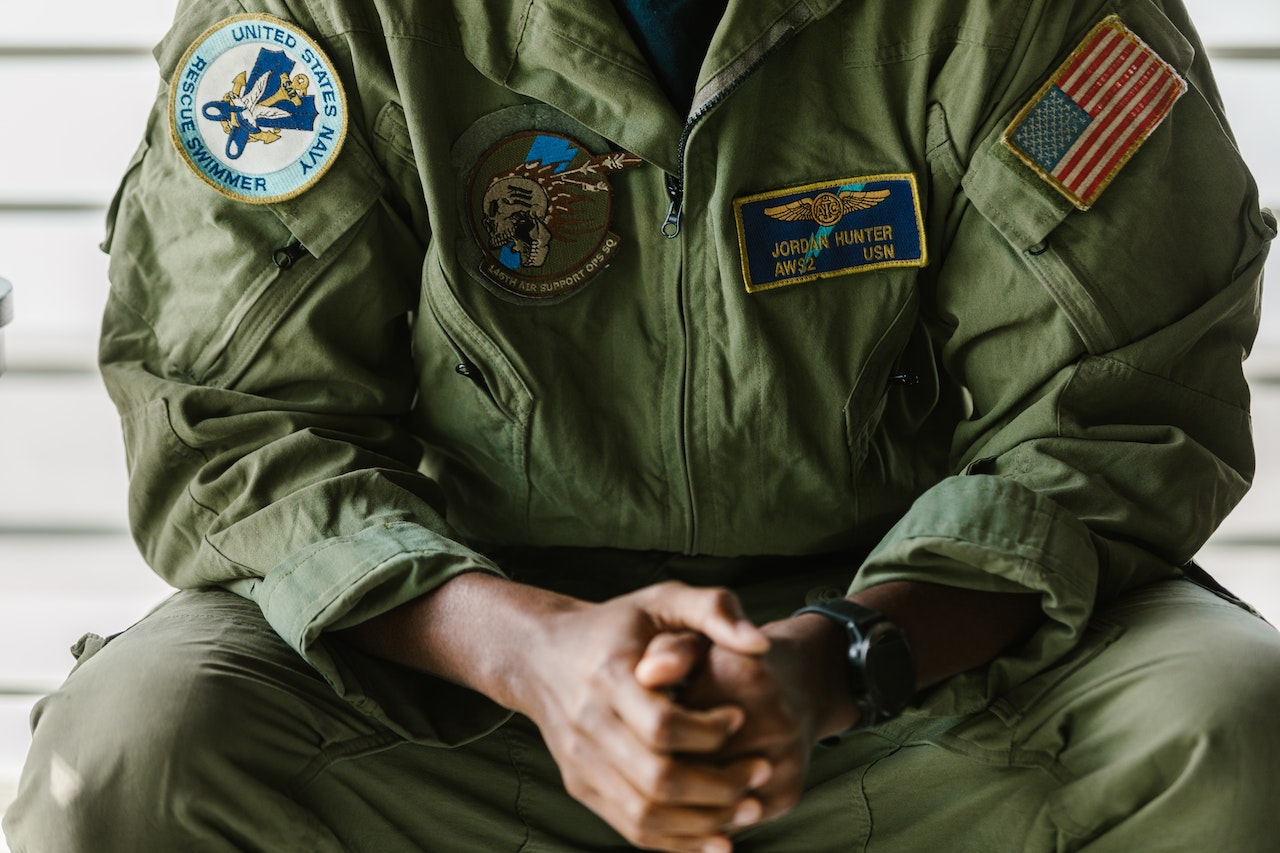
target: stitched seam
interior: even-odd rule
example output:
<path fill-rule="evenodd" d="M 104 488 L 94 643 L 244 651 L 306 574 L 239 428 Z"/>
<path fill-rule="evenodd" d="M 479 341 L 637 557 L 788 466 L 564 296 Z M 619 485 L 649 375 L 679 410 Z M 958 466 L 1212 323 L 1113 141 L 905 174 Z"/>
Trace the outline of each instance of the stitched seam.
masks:
<path fill-rule="evenodd" d="M 527 815 L 523 796 L 526 785 L 525 775 L 515 757 L 516 748 L 511 737 L 504 727 L 497 731 L 507 748 L 507 757 L 516 781 L 516 794 L 515 811 L 524 829 L 524 838 L 519 847 L 517 853 L 527 850 L 532 840 L 531 823 Z"/>
<path fill-rule="evenodd" d="M 1189 393 L 1204 401 L 1225 407 L 1251 420 L 1251 413 L 1246 409 L 1201 390 L 1184 384 L 1165 376 L 1145 370 L 1120 359 L 1109 356 L 1098 355 L 1082 362 L 1081 367 L 1091 364 L 1114 373 L 1133 373 L 1143 378 L 1150 379 L 1159 383 L 1171 385 L 1182 391 Z"/>
<path fill-rule="evenodd" d="M 503 77 L 505 83 L 509 83 L 523 48 L 531 17 L 534 0 L 528 0 L 520 19 L 520 29 L 512 53 L 510 63 Z"/>
<path fill-rule="evenodd" d="M 333 538 L 311 552 L 302 560 L 284 571 L 272 585 L 273 590 L 281 585 L 303 566 L 310 563 L 330 549 L 356 541 L 369 531 L 379 528 L 390 530 L 396 527 L 417 526 L 407 522 L 389 522 L 368 527 L 354 534 Z M 396 558 L 404 555 L 427 553 L 419 549 L 399 549 L 394 553 L 378 561 L 369 567 L 368 572 L 374 572 Z M 347 588 L 346 584 L 340 581 L 333 585 L 339 592 Z"/>
<path fill-rule="evenodd" d="M 639 68 L 632 64 L 623 62 L 619 58 L 605 54 L 591 44 L 552 26 L 550 31 L 555 36 L 585 51 L 595 57 L 609 64 L 634 76 L 648 80 L 649 76 L 646 69 Z"/>
<path fill-rule="evenodd" d="M 990 36 L 990 40 L 982 38 L 983 32 L 964 25 L 956 25 L 945 30 L 893 45 L 885 45 L 870 49 L 851 51 L 845 61 L 846 67 L 873 67 L 911 61 L 949 47 L 975 47 L 995 55 L 1011 53 L 1017 41 L 1011 36 Z"/>
<path fill-rule="evenodd" d="M 299 792 L 315 781 L 318 776 L 336 763 L 380 751 L 393 745 L 401 739 L 392 732 L 375 732 L 375 733 L 341 741 L 336 744 L 322 748 L 310 762 L 299 772 L 290 786 L 293 792 Z"/>

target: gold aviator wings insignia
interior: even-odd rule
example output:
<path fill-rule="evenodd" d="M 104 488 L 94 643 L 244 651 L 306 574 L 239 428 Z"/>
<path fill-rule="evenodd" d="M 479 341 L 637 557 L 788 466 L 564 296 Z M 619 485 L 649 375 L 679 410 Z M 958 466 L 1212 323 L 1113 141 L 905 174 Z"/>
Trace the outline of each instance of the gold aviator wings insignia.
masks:
<path fill-rule="evenodd" d="M 828 191 L 787 204 L 764 209 L 765 214 L 778 220 L 791 222 L 802 221 L 814 221 L 827 227 L 837 223 L 848 213 L 873 208 L 891 196 L 891 190 L 877 190 L 875 191 L 841 191 L 838 196 Z"/>

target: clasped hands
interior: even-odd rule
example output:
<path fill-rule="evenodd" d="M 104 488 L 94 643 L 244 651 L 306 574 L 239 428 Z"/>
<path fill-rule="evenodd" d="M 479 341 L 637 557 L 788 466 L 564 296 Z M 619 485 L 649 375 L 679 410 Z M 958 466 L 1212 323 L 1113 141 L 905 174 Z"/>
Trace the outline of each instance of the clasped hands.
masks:
<path fill-rule="evenodd" d="M 524 712 L 538 724 L 570 794 L 601 816 L 631 843 L 642 848 L 677 853 L 730 853 L 734 833 L 790 810 L 800 799 L 810 751 L 818 738 L 850 726 L 857 718 L 840 667 L 844 650 L 838 633 L 822 617 L 798 617 L 757 628 L 746 619 L 735 596 L 727 591 L 664 583 L 597 605 L 577 603 L 548 625 L 551 654 L 538 657 L 547 668 Z"/>

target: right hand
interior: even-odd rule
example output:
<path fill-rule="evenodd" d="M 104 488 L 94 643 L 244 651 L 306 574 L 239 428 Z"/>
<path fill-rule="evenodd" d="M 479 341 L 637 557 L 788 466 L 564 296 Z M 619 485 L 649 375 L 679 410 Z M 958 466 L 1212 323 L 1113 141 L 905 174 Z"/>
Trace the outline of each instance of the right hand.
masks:
<path fill-rule="evenodd" d="M 565 598 L 540 624 L 546 629 L 527 644 L 523 672 L 509 686 L 507 704 L 536 722 L 561 772 L 566 790 L 612 825 L 629 842 L 642 848 L 680 853 L 729 853 L 731 833 L 760 819 L 763 807 L 751 792 L 765 784 L 772 772 L 769 762 L 753 756 L 722 764 L 711 759 L 745 724 L 743 709 L 728 704 L 697 711 L 673 701 L 668 691 L 689 671 L 689 661 L 676 659 L 661 663 L 648 662 L 647 688 L 636 679 L 635 670 L 652 638 L 667 632 L 695 632 L 714 645 L 742 655 L 759 656 L 768 651 L 769 640 L 744 617 L 736 597 L 726 590 L 697 588 L 665 582 L 597 605 Z"/>

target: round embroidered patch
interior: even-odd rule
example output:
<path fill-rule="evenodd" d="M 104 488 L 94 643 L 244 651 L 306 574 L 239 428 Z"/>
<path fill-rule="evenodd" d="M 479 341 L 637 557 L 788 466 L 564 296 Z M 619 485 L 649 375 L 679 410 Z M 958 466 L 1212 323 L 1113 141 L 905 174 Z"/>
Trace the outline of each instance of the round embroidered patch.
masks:
<path fill-rule="evenodd" d="M 267 15 L 247 14 L 227 18 L 202 34 L 190 47 L 175 70 L 170 93 L 170 125 L 173 141 L 194 173 L 219 192 L 238 201 L 260 204 L 289 200 L 311 187 L 333 164 L 346 136 L 347 112 L 344 92 L 332 64 L 315 41 L 288 22 Z"/>
<path fill-rule="evenodd" d="M 641 164 L 640 157 L 622 151 L 595 156 L 572 138 L 546 132 L 530 131 L 503 139 L 481 157 L 472 174 L 467 196 L 471 231 L 484 253 L 480 272 L 505 291 L 523 297 L 542 299 L 562 296 L 576 290 L 608 266 L 621 242 L 610 230 L 611 190 L 607 175 Z"/>

